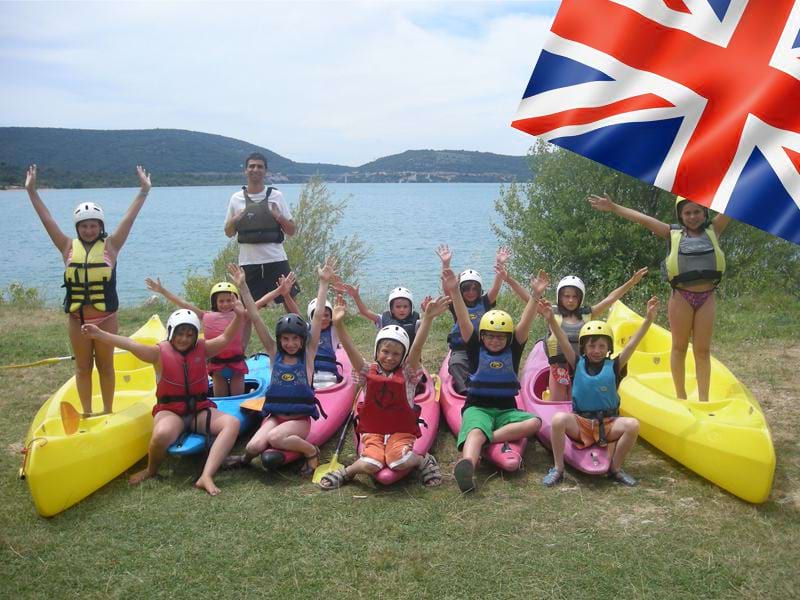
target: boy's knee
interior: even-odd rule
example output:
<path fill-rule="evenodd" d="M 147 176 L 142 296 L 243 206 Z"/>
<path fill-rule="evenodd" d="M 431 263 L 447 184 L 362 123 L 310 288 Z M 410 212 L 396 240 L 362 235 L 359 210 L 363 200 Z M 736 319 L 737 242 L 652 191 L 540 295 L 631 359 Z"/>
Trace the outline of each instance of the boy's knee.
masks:
<path fill-rule="evenodd" d="M 561 412 L 557 412 L 553 417 L 551 423 L 551 429 L 565 429 L 568 423 L 572 417 L 572 413 Z"/>
<path fill-rule="evenodd" d="M 623 420 L 624 431 L 628 433 L 638 434 L 640 427 L 640 422 L 636 419 L 627 417 L 623 417 L 624 421 Z"/>

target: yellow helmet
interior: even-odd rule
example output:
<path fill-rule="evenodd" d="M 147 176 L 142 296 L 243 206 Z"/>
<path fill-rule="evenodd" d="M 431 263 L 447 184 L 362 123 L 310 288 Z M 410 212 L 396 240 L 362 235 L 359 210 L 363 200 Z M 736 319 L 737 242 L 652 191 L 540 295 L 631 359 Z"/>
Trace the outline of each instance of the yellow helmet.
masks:
<path fill-rule="evenodd" d="M 609 352 L 613 354 L 613 329 L 608 323 L 598 320 L 586 322 L 581 328 L 579 336 L 579 343 L 582 349 L 584 341 L 584 338 L 595 336 L 604 336 L 608 338 L 609 344 Z"/>
<path fill-rule="evenodd" d="M 490 310 L 483 315 L 479 324 L 479 336 L 483 331 L 499 333 L 513 334 L 514 330 L 514 325 L 512 317 L 506 311 L 496 310 Z"/>
<path fill-rule="evenodd" d="M 228 292 L 234 294 L 238 298 L 240 297 L 239 292 L 236 286 L 231 283 L 226 281 L 222 281 L 217 283 L 213 285 L 210 291 L 209 297 L 212 310 L 216 310 L 216 303 L 214 298 L 215 294 L 223 292 Z"/>

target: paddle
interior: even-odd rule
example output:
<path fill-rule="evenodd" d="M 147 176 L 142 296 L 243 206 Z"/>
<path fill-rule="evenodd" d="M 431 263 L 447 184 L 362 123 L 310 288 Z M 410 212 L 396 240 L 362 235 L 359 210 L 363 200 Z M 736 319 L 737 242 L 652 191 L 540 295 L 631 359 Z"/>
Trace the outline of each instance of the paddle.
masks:
<path fill-rule="evenodd" d="M 355 416 L 358 397 L 364 387 L 354 385 L 353 405 L 347 420 L 344 425 L 333 455 L 329 463 L 320 464 L 315 470 L 311 481 L 318 484 L 325 475 L 342 467 L 338 460 L 339 455 L 344 445 L 345 438 L 351 422 L 354 420 Z"/>
<path fill-rule="evenodd" d="M 438 374 L 431 375 L 434 387 L 434 402 L 439 402 L 440 398 L 441 388 L 441 379 Z"/>
<path fill-rule="evenodd" d="M 31 363 L 8 365 L 0 365 L 0 370 L 25 368 L 46 365 L 68 360 L 74 360 L 75 356 L 67 355 L 69 356 L 53 357 L 39 360 Z M 128 352 L 124 350 L 117 350 L 113 353 L 118 354 Z"/>
<path fill-rule="evenodd" d="M 240 409 L 250 410 L 256 412 L 261 412 L 262 409 L 265 402 L 265 397 L 261 396 L 263 397 L 253 398 L 246 400 L 240 404 Z"/>
<path fill-rule="evenodd" d="M 77 432 L 81 416 L 81 415 L 70 403 L 61 401 L 60 406 L 60 412 L 64 430 L 67 435 L 71 435 Z"/>

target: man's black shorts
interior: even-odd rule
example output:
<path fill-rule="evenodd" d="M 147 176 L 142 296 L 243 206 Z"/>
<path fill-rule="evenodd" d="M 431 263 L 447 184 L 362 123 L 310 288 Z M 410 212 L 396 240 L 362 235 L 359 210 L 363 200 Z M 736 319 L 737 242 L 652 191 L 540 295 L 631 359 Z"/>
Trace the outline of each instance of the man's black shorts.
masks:
<path fill-rule="evenodd" d="M 281 261 L 279 262 L 268 263 L 253 265 L 245 265 L 242 267 L 246 276 L 246 281 L 253 297 L 257 301 L 263 296 L 276 288 L 278 284 L 278 280 L 281 275 L 287 275 L 291 270 L 288 261 Z M 291 296 L 294 297 L 300 292 L 299 286 L 295 283 L 291 291 Z M 283 297 L 279 296 L 273 301 L 276 303 L 283 303 Z"/>

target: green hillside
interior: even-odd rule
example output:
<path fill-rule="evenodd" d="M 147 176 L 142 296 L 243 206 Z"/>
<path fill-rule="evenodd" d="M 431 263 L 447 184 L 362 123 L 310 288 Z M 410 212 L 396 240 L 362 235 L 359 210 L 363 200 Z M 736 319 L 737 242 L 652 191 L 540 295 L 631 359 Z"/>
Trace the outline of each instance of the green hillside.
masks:
<path fill-rule="evenodd" d="M 532 174 L 526 157 L 502 155 L 485 152 L 450 150 L 409 150 L 400 154 L 383 157 L 359 167 L 360 172 L 431 172 L 454 173 L 464 175 L 479 175 L 493 173 L 504 175 L 511 174 L 519 180 L 528 180 Z"/>

